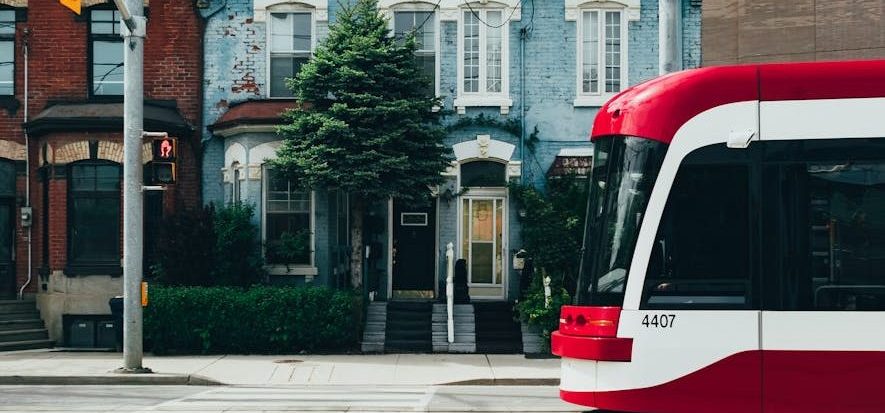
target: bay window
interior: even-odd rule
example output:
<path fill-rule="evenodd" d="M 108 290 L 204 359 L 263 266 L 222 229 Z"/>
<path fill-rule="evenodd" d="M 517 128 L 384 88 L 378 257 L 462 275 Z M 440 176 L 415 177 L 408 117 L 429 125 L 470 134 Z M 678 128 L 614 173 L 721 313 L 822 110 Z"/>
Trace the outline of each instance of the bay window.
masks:
<path fill-rule="evenodd" d="M 264 227 L 265 257 L 268 264 L 275 265 L 286 265 L 309 266 L 313 265 L 313 243 L 312 194 L 297 187 L 295 183 L 271 169 L 265 169 L 264 220 Z"/>

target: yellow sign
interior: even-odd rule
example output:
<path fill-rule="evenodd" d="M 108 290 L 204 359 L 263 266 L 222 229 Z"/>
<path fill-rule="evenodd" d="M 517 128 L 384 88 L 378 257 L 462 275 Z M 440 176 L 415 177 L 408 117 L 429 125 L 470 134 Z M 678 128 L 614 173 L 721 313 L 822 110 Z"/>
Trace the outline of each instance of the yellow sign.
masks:
<path fill-rule="evenodd" d="M 64 6 L 72 10 L 73 11 L 77 14 L 81 14 L 81 0 L 59 0 L 60 3 Z"/>
<path fill-rule="evenodd" d="M 142 307 L 147 307 L 148 303 L 148 283 L 146 282 L 142 282 L 141 285 L 141 303 Z"/>

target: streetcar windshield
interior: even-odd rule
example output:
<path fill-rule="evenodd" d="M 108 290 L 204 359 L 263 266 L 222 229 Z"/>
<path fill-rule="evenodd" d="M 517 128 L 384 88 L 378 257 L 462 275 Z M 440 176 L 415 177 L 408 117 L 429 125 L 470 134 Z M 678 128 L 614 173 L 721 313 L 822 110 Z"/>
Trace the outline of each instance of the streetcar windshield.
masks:
<path fill-rule="evenodd" d="M 633 137 L 612 136 L 595 140 L 590 193 L 580 274 L 577 286 L 576 304 L 608 306 L 622 306 L 628 272 L 640 228 L 650 195 L 667 149 L 667 145 L 656 141 Z"/>

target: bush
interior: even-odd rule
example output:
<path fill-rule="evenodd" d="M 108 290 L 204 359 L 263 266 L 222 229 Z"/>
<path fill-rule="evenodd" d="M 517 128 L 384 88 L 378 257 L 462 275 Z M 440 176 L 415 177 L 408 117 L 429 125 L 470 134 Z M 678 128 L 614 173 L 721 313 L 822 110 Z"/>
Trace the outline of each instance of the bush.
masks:
<path fill-rule="evenodd" d="M 182 211 L 164 219 L 155 246 L 156 262 L 152 267 L 153 279 L 165 285 L 186 286 L 217 286 L 221 285 L 248 286 L 262 281 L 264 273 L 258 229 L 251 221 L 254 211 L 252 205 L 235 204 L 216 209 L 211 205 L 200 209 Z"/>
<path fill-rule="evenodd" d="M 349 350 L 355 347 L 358 340 L 358 316 L 360 308 L 356 295 L 348 291 L 333 290 L 325 287 L 273 287 L 259 286 L 246 289 L 231 287 L 158 287 L 151 287 L 150 302 L 144 313 L 144 335 L 147 346 L 156 354 L 187 353 L 269 353 L 280 354 L 302 352 L 327 352 Z"/>
<path fill-rule="evenodd" d="M 264 262 L 261 253 L 258 228 L 252 223 L 252 217 L 254 213 L 254 207 L 248 204 L 236 203 L 217 210 L 214 215 L 214 227 L 216 239 L 214 278 L 214 285 L 226 285 L 247 286 L 261 282 L 264 275 L 263 266 Z"/>
<path fill-rule="evenodd" d="M 549 345 L 550 334 L 554 331 L 558 329 L 560 310 L 561 306 L 569 304 L 571 298 L 568 292 L 558 283 L 551 278 L 551 299 L 548 307 L 545 303 L 545 298 L 542 273 L 538 273 L 533 279 L 530 287 L 526 292 L 524 297 L 516 304 L 516 309 L 519 315 L 519 319 L 529 325 L 537 328 L 539 333 L 544 339 L 545 345 Z"/>
<path fill-rule="evenodd" d="M 152 279 L 168 285 L 212 285 L 214 281 L 212 276 L 216 252 L 216 240 L 214 226 L 214 219 L 215 211 L 211 205 L 203 208 L 184 210 L 163 219 L 162 224 L 156 238 L 155 253 L 155 262 L 151 269 Z"/>

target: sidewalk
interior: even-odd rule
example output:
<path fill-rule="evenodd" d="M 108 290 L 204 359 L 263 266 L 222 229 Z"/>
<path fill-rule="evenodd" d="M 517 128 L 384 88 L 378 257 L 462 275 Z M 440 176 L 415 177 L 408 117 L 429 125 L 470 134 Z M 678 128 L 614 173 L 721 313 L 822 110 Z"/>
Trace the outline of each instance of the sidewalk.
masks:
<path fill-rule="evenodd" d="M 146 356 L 143 365 L 153 370 L 154 374 L 130 375 L 115 374 L 111 372 L 122 365 L 122 353 L 74 352 L 40 350 L 6 353 L 0 353 L 0 384 L 155 384 L 174 385 L 193 384 L 256 385 L 392 385 L 496 384 L 531 385 L 557 385 L 561 365 L 558 359 L 526 359 L 523 355 L 441 354 L 328 355 L 289 355 L 277 356 L 255 355 L 170 356 L 166 357 Z"/>

